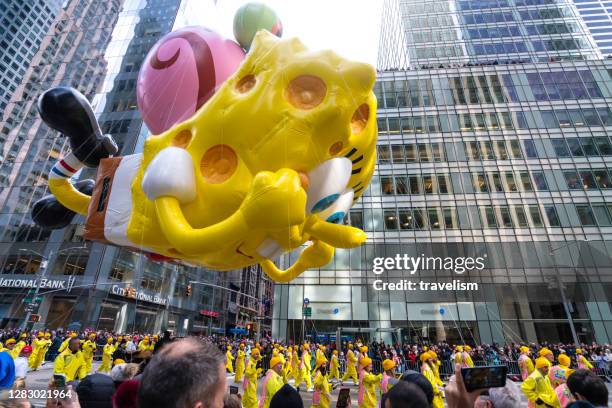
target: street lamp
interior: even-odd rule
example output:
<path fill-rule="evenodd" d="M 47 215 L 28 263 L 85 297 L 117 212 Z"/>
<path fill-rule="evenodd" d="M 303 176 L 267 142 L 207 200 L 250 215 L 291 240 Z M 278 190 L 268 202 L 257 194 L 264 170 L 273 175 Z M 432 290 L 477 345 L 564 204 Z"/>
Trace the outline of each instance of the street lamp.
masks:
<path fill-rule="evenodd" d="M 555 255 L 555 252 L 561 249 L 567 248 L 570 244 L 571 245 L 582 242 L 588 242 L 588 238 L 584 240 L 578 240 L 570 242 L 565 245 L 553 249 L 551 240 L 549 243 L 549 254 L 552 258 L 554 265 L 556 279 L 559 287 L 560 292 L 565 313 L 569 323 L 574 343 L 578 348 L 580 344 L 577 334 L 574 323 L 569 306 L 567 301 L 563 284 L 561 280 Z"/>
<path fill-rule="evenodd" d="M 36 276 L 36 286 L 34 294 L 34 298 L 36 298 L 40 290 L 40 279 L 44 278 L 46 273 L 49 259 L 54 253 L 59 254 L 65 251 L 76 249 L 86 249 L 88 246 L 82 246 L 78 247 L 72 247 L 66 248 L 56 251 L 50 250 L 48 257 L 34 250 L 27 248 L 20 248 L 19 251 L 22 252 L 30 252 L 42 258 L 45 263 L 41 262 L 42 273 L 41 273 L 40 277 Z M 26 328 L 32 313 L 29 307 L 24 320 L 21 329 L 25 330 Z"/>

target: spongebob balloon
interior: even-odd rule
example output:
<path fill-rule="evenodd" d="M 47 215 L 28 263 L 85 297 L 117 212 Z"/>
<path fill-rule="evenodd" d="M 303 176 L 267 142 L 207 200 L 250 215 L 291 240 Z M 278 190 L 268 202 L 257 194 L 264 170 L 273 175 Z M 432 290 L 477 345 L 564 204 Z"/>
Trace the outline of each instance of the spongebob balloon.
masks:
<path fill-rule="evenodd" d="M 347 61 L 330 51 L 308 51 L 298 39 L 281 40 L 267 31 L 259 31 L 245 59 L 238 69 L 192 117 L 146 140 L 143 153 L 111 158 L 117 148 L 109 137 L 102 134 L 95 121 L 87 130 L 89 145 L 86 155 L 81 147 L 82 141 L 72 142 L 74 150 L 54 166 L 50 174 L 50 189 L 60 203 L 52 203 L 49 197 L 33 211 L 33 219 L 43 220 L 45 207 L 61 205 L 76 213 L 86 215 L 86 238 L 152 253 L 220 270 L 230 270 L 258 263 L 275 282 L 288 282 L 309 268 L 321 267 L 332 259 L 334 248 L 352 248 L 363 243 L 367 237 L 362 230 L 340 223 L 350 208 L 368 185 L 374 171 L 377 132 L 375 116 L 376 100 L 372 91 L 376 71 L 369 65 Z M 92 195 L 80 191 L 71 184 L 70 177 L 82 166 L 99 167 Z M 308 243 L 293 265 L 282 271 L 271 261 L 284 252 L 293 250 Z M 61 108 L 62 104 L 52 98 L 53 94 L 41 96 L 42 112 Z M 68 135 L 74 131 L 54 124 L 52 115 L 42 115 L 46 123 Z M 77 91 L 63 89 L 75 99 Z"/>

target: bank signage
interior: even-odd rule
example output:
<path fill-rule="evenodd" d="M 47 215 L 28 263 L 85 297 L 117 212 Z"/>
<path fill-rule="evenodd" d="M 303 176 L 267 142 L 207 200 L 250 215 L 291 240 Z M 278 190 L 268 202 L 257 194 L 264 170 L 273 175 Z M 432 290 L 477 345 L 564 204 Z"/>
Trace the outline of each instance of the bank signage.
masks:
<path fill-rule="evenodd" d="M 55 279 L 39 278 L 25 279 L 21 278 L 15 279 L 0 278 L 0 287 L 7 288 L 24 288 L 37 289 L 63 290 L 70 292 L 74 285 L 75 280 L 74 276 L 67 279 Z"/>
<path fill-rule="evenodd" d="M 166 306 L 168 303 L 168 299 L 163 297 L 157 294 L 152 294 L 141 291 L 135 291 L 135 299 L 139 301 L 143 301 L 162 305 Z M 126 296 L 126 288 L 122 287 L 118 285 L 114 285 L 110 288 L 109 292 L 115 295 L 122 296 Z"/>

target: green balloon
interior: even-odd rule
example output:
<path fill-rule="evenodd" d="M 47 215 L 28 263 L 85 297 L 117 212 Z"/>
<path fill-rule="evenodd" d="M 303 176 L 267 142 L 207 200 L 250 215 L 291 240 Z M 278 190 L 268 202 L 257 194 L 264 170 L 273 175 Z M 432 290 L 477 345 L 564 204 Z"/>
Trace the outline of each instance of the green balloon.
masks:
<path fill-rule="evenodd" d="M 233 26 L 234 35 L 237 41 L 245 50 L 249 50 L 255 34 L 262 29 L 266 29 L 280 38 L 282 35 L 282 24 L 275 11 L 266 5 L 261 3 L 252 2 L 244 5 L 238 9 L 234 17 Z"/>

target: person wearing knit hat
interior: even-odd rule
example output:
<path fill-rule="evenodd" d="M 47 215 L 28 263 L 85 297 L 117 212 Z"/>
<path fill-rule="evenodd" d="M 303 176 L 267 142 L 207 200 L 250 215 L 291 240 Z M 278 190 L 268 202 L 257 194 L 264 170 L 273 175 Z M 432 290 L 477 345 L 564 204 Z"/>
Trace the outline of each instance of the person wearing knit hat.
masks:
<path fill-rule="evenodd" d="M 535 408 L 560 408 L 560 404 L 556 393 L 551 384 L 548 374 L 550 361 L 545 357 L 538 357 L 535 362 L 535 369 L 522 384 L 521 388 L 527 399 Z"/>
<path fill-rule="evenodd" d="M 322 352 L 316 360 L 313 383 L 314 383 L 314 390 L 311 408 L 330 408 L 331 391 L 332 387 L 328 380 L 327 373 L 327 366 L 328 360 Z"/>
<path fill-rule="evenodd" d="M 261 358 L 259 348 L 253 348 L 248 359 L 246 364 L 245 375 L 243 386 L 244 393 L 242 399 L 243 408 L 258 408 L 257 390 L 258 384 L 258 378 L 262 368 L 257 368 L 257 364 Z"/>
<path fill-rule="evenodd" d="M 333 350 L 330 361 L 330 370 L 329 379 L 332 380 L 340 381 L 340 376 L 338 354 L 338 350 Z"/>
<path fill-rule="evenodd" d="M 521 374 L 522 379 L 523 381 L 534 371 L 534 367 L 533 362 L 530 356 L 530 349 L 525 346 L 521 346 L 519 350 L 520 350 L 520 355 L 518 360 L 518 364 Z"/>
<path fill-rule="evenodd" d="M 15 364 L 14 360 L 11 355 L 7 352 L 0 352 L 0 390 L 7 389 L 11 389 L 13 386 L 15 378 Z"/>
<path fill-rule="evenodd" d="M 15 382 L 13 387 L 19 389 L 26 389 L 26 378 L 29 366 L 28 360 L 32 353 L 32 346 L 27 345 L 22 348 L 18 357 L 15 361 Z"/>
<path fill-rule="evenodd" d="M 422 363 L 421 372 L 427 379 L 431 384 L 433 389 L 434 395 L 432 407 L 437 408 L 444 408 L 443 394 L 439 386 L 433 370 L 433 355 L 429 352 L 425 352 L 421 354 L 420 359 Z"/>
<path fill-rule="evenodd" d="M 570 357 L 565 354 L 559 354 L 558 359 L 558 364 L 550 368 L 548 375 L 552 385 L 554 389 L 560 385 L 566 382 L 568 377 L 572 370 L 570 369 L 571 361 Z"/>
<path fill-rule="evenodd" d="M 372 359 L 367 356 L 361 357 L 360 365 L 361 370 L 359 380 L 358 403 L 358 408 L 375 408 L 377 400 L 376 387 L 379 386 L 382 379 L 382 374 L 376 375 L 372 373 Z"/>
<path fill-rule="evenodd" d="M 396 365 L 394 361 L 389 359 L 385 359 L 382 363 L 383 369 L 382 377 L 380 386 L 382 394 L 389 391 L 391 387 L 395 384 L 395 369 Z"/>
<path fill-rule="evenodd" d="M 114 340 L 113 337 L 107 337 L 107 344 L 104 345 L 103 350 L 102 359 L 102 363 L 98 369 L 98 372 L 109 373 L 112 367 L 111 366 L 112 360 L 113 362 L 112 356 L 116 349 L 113 343 Z"/>
<path fill-rule="evenodd" d="M 308 392 L 312 392 L 313 388 L 311 376 L 311 359 L 310 346 L 308 343 L 304 343 L 302 347 L 302 353 L 299 365 L 300 375 L 300 382 L 295 381 L 295 386 L 299 389 L 301 382 L 305 382 L 307 387 Z"/>
<path fill-rule="evenodd" d="M 284 359 L 280 354 L 271 358 L 270 363 L 270 368 L 263 379 L 260 398 L 259 400 L 260 404 L 260 408 L 269 408 L 271 400 L 274 396 L 284 385 L 282 374 Z"/>
<path fill-rule="evenodd" d="M 228 344 L 226 354 L 226 366 L 225 366 L 228 373 L 232 374 L 234 373 L 233 362 L 235 358 L 233 357 L 232 352 L 232 346 Z"/>
<path fill-rule="evenodd" d="M 246 354 L 244 350 L 245 348 L 245 344 L 241 342 L 236 353 L 235 374 L 234 383 L 240 383 L 243 379 L 245 368 L 245 364 Z"/>
<path fill-rule="evenodd" d="M 593 369 L 593 365 L 589 362 L 583 354 L 582 349 L 580 348 L 576 348 L 576 359 L 577 365 L 579 369 L 587 369 L 591 370 Z"/>
<path fill-rule="evenodd" d="M 86 365 L 86 369 L 88 374 L 92 372 L 93 357 L 97 348 L 96 342 L 95 341 L 96 337 L 96 333 L 90 333 L 87 340 L 83 343 L 82 348 L 82 353 L 85 360 Z"/>
<path fill-rule="evenodd" d="M 356 385 L 358 384 L 358 377 L 356 369 L 356 365 L 358 360 L 353 351 L 353 347 L 352 343 L 348 343 L 348 350 L 346 356 L 346 370 L 342 379 L 342 383 L 350 378 L 353 380 L 353 384 Z"/>
<path fill-rule="evenodd" d="M 549 364 L 549 368 L 551 367 L 554 362 L 554 355 L 551 350 L 546 347 L 543 348 L 538 351 L 538 357 L 542 357 L 546 359 L 547 360 Z"/>

